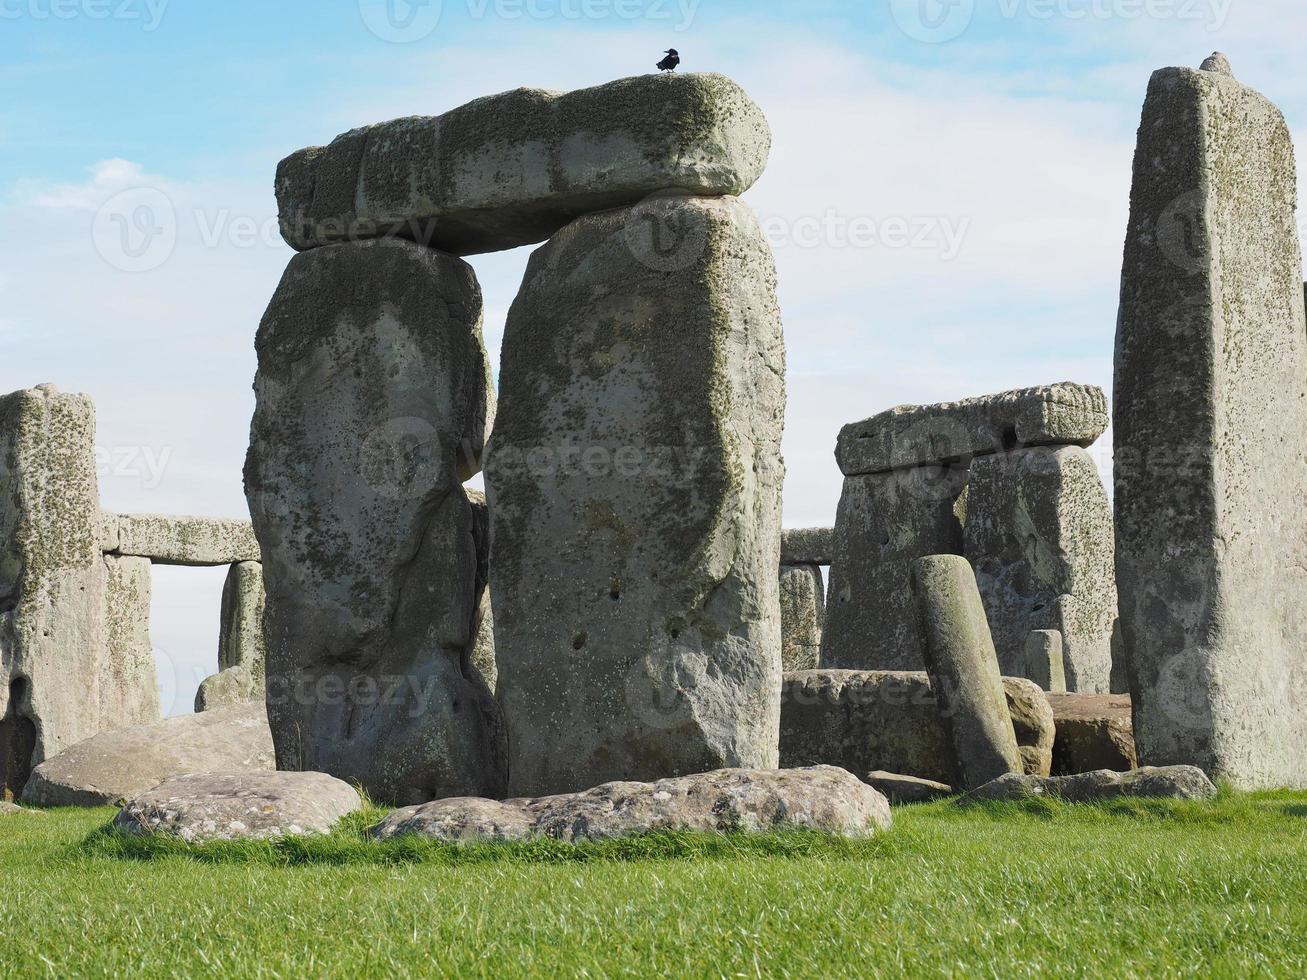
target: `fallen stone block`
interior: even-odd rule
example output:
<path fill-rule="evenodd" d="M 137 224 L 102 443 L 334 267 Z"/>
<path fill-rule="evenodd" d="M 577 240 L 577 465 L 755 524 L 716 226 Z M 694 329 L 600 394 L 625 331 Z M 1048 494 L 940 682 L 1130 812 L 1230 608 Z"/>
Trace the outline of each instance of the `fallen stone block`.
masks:
<path fill-rule="evenodd" d="M 136 796 L 172 777 L 192 772 L 273 770 L 274 766 L 273 744 L 263 705 L 255 703 L 208 711 L 202 714 L 173 717 L 152 724 L 103 733 L 79 743 L 42 763 L 34 770 L 23 795 L 23 802 L 41 806 L 102 806 Z"/>
<path fill-rule="evenodd" d="M 925 803 L 954 794 L 952 786 L 932 780 L 911 776 L 880 771 L 874 771 L 863 777 L 863 781 L 887 797 L 892 805 Z"/>
<path fill-rule="evenodd" d="M 1133 732 L 1131 698 L 1127 695 L 1048 694 L 1047 699 L 1052 711 L 1056 732 L 1053 748 L 1052 775 L 1065 775 L 1098 770 L 1128 771 L 1137 767 L 1138 761 Z"/>
<path fill-rule="evenodd" d="M 779 581 L 782 630 L 782 667 L 784 671 L 816 669 L 820 652 L 822 625 L 824 618 L 824 585 L 820 567 L 812 564 L 804 565 L 781 565 Z"/>
<path fill-rule="evenodd" d="M 969 793 L 958 802 L 962 805 L 985 801 L 1017 801 L 1034 797 L 1048 797 L 1074 803 L 1088 803 L 1123 798 L 1212 799 L 1218 790 L 1198 767 L 1181 765 L 1168 767 L 1146 767 L 1123 773 L 1104 770 L 1064 776 L 1041 777 L 1013 774 L 1006 774 Z"/>
<path fill-rule="evenodd" d="M 781 561 L 783 565 L 794 565 L 813 564 L 826 567 L 832 563 L 834 552 L 834 528 L 804 528 L 782 530 Z"/>
<path fill-rule="evenodd" d="M 328 834 L 345 815 L 363 809 L 363 802 L 356 790 L 345 782 L 319 772 L 254 772 L 207 772 L 176 776 L 125 802 L 114 821 L 114 827 L 122 832 L 143 836 L 172 836 L 193 844 L 225 840 L 253 840 Z"/>
<path fill-rule="evenodd" d="M 1053 762 L 1055 727 L 1054 716 L 1046 695 L 1034 682 L 1025 678 L 1003 677 L 1003 683 L 1008 711 L 1012 721 L 1023 773 L 1035 775 L 1049 775 Z"/>
<path fill-rule="evenodd" d="M 542 241 L 582 215 L 636 204 L 651 193 L 674 188 L 701 195 L 740 195 L 761 176 L 770 148 L 770 131 L 760 110 L 736 84 L 718 73 L 634 76 L 566 94 L 525 88 L 479 99 L 436 117 L 411 117 L 353 130 L 325 146 L 301 150 L 280 163 L 276 181 L 282 236 L 295 249 L 390 235 L 407 237 L 457 255 L 494 251 Z"/>
<path fill-rule="evenodd" d="M 836 460 L 842 472 L 847 476 L 953 463 L 966 467 L 971 458 L 1031 446 L 1068 444 L 1087 447 L 1105 432 L 1108 422 L 1106 397 L 1098 387 L 1066 382 L 937 404 L 898 406 L 864 420 L 844 426 L 837 439 Z"/>
<path fill-rule="evenodd" d="M 249 521 L 223 518 L 138 514 L 104 514 L 102 546 L 107 554 L 148 558 L 154 564 L 199 567 L 219 566 L 260 560 L 259 548 Z"/>
<path fill-rule="evenodd" d="M 385 840 L 409 833 L 457 843 L 491 840 L 521 840 L 544 837 L 566 841 L 603 840 L 660 832 L 760 832 L 788 828 L 816 830 L 859 839 L 888 830 L 893 822 L 886 797 L 847 772 L 827 765 L 802 769 L 778 770 L 728 769 L 649 782 L 610 782 L 582 792 L 532 799 L 513 799 L 501 803 L 482 799 L 446 799 L 395 811 L 371 831 L 372 837 Z"/>

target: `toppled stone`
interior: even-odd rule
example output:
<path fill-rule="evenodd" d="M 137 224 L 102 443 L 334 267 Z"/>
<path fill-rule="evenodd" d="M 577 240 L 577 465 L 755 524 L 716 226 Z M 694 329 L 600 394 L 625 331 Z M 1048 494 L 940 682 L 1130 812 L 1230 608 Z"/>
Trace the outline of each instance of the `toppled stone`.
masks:
<path fill-rule="evenodd" d="M 518 795 L 568 791 L 617 778 L 655 778 L 732 767 L 775 767 L 781 639 L 778 588 L 784 399 L 784 352 L 772 254 L 750 210 L 735 198 L 667 196 L 636 207 L 588 215 L 571 224 L 534 253 L 507 322 L 500 384 L 501 404 L 486 473 L 493 529 L 491 564 L 499 695 L 510 732 L 510 791 Z"/>
<path fill-rule="evenodd" d="M 461 482 L 476 472 L 494 404 L 481 332 L 481 294 L 470 266 L 451 256 L 395 238 L 315 249 L 293 258 L 259 327 L 255 410 L 245 474 L 247 498 L 264 557 L 267 700 L 279 768 L 325 772 L 361 786 L 376 799 L 402 804 L 451 795 L 500 796 L 504 787 L 503 731 L 493 694 L 468 667 L 485 573 L 480 567 L 475 515 Z"/>
<path fill-rule="evenodd" d="M 863 777 L 863 781 L 885 795 L 892 805 L 897 805 L 929 802 L 954 794 L 952 787 L 943 783 L 918 777 L 880 771 L 874 771 Z"/>
<path fill-rule="evenodd" d="M 1029 678 L 1047 692 L 1066 692 L 1062 636 L 1059 630 L 1033 630 L 1028 634 L 1025 646 L 1025 669 L 1021 674 Z"/>
<path fill-rule="evenodd" d="M 812 564 L 822 566 L 829 565 L 833 562 L 834 548 L 834 528 L 804 528 L 782 530 L 781 561 L 783 565 L 795 565 Z"/>
<path fill-rule="evenodd" d="M 1006 452 L 1019 447 L 1064 444 L 1088 447 L 1106 430 L 1108 419 L 1106 397 L 1098 387 L 1064 382 L 939 404 L 898 406 L 861 421 L 844 426 L 837 439 L 836 460 L 842 472 L 847 476 L 955 462 L 965 466 L 973 457 Z"/>
<path fill-rule="evenodd" d="M 1046 695 L 1037 684 L 1025 678 L 1004 677 L 1003 682 L 1008 711 L 1012 721 L 1023 772 L 1032 775 L 1049 775 L 1052 767 L 1055 738 L 1055 719 Z"/>
<path fill-rule="evenodd" d="M 1259 93 L 1220 73 L 1169 67 L 1152 75 L 1139 129 L 1117 331 L 1114 390 L 1116 567 L 1140 761 L 1152 765 L 1191 763 L 1242 788 L 1307 786 L 1307 541 L 1301 521 L 1307 499 L 1307 396 L 1307 343 L 1293 141 L 1280 111 Z"/>
<path fill-rule="evenodd" d="M 398 234 L 458 255 L 506 249 L 543 240 L 584 214 L 636 204 L 648 195 L 671 187 L 706 196 L 743 193 L 762 173 L 770 147 L 770 131 L 760 110 L 734 82 L 716 73 L 635 76 L 567 94 L 522 88 L 477 100 L 436 117 L 411 117 L 353 130 L 326 146 L 303 149 L 281 162 L 276 178 L 282 236 L 296 249 Z"/>
<path fill-rule="evenodd" d="M 263 626 L 265 596 L 261 564 L 254 562 L 241 562 L 231 566 L 223 588 L 220 616 L 218 653 L 219 673 L 202 682 L 196 696 L 195 708 L 197 712 L 223 705 L 263 699 L 265 692 L 266 643 Z"/>
<path fill-rule="evenodd" d="M 343 817 L 364 807 L 357 791 L 345 782 L 320 772 L 205 772 L 174 777 L 124 803 L 113 826 L 123 832 L 145 836 L 168 835 L 195 844 L 221 840 L 253 840 L 329 833 Z"/>
<path fill-rule="evenodd" d="M 816 668 L 820 651 L 822 626 L 824 615 L 824 585 L 820 567 L 813 564 L 801 565 L 781 565 L 779 581 L 782 630 L 782 667 L 784 671 L 806 670 Z"/>
<path fill-rule="evenodd" d="M 1065 776 L 1040 777 L 1012 774 L 1002 776 L 973 791 L 960 800 L 960 805 L 982 801 L 1016 801 L 1033 797 L 1049 797 L 1075 803 L 1089 803 L 1121 798 L 1211 799 L 1218 793 L 1216 788 L 1200 768 L 1180 765 L 1167 767 L 1146 767 L 1123 773 L 1104 770 Z"/>
<path fill-rule="evenodd" d="M 135 514 L 104 514 L 101 545 L 106 553 L 147 558 L 155 564 L 197 567 L 219 566 L 260 560 L 259 548 L 249 521 L 223 518 Z"/>
<path fill-rule="evenodd" d="M 626 781 L 607 783 L 582 792 L 531 799 L 513 799 L 501 803 L 479 799 L 447 799 L 395 811 L 371 831 L 374 838 L 387 839 L 406 834 L 417 834 L 443 841 L 520 840 L 543 836 L 566 841 L 610 839 L 659 832 L 757 832 L 796 827 L 858 838 L 889 830 L 892 820 L 886 797 L 845 771 L 828 765 L 801 769 L 779 770 L 728 769 L 643 783 Z"/>
<path fill-rule="evenodd" d="M 263 705 L 255 703 L 208 711 L 202 714 L 173 717 L 152 724 L 103 733 L 79 743 L 40 764 L 33 772 L 22 801 L 42 806 L 102 806 L 141 794 L 163 781 L 182 774 L 205 771 L 239 771 L 270 770 L 274 768 L 273 746 Z"/>
<path fill-rule="evenodd" d="M 1053 749 L 1052 774 L 1065 775 L 1098 770 L 1128 771 L 1137 767 L 1138 761 L 1133 732 L 1131 700 L 1128 695 L 1049 694 L 1047 699 L 1053 714 L 1056 734 Z"/>

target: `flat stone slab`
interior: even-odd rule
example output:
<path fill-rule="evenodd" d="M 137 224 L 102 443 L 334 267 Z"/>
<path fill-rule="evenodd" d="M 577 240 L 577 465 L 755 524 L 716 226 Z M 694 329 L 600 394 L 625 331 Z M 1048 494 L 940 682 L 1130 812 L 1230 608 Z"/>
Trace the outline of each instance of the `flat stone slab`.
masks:
<path fill-rule="evenodd" d="M 1128 771 L 1137 767 L 1138 760 L 1133 731 L 1131 699 L 1129 695 L 1050 694 L 1046 697 L 1052 710 L 1056 732 L 1053 749 L 1052 774 L 1065 775 L 1098 770 Z"/>
<path fill-rule="evenodd" d="M 264 839 L 329 833 L 342 817 L 363 808 L 363 801 L 355 789 L 343 781 L 319 772 L 237 772 L 189 774 L 170 779 L 125 803 L 113 823 L 118 830 L 139 835 L 170 835 L 191 843 L 225 840 Z"/>
<path fill-rule="evenodd" d="M 781 564 L 804 564 L 827 565 L 832 564 L 834 552 L 834 537 L 835 529 L 831 527 L 819 527 L 815 528 L 786 529 L 782 531 L 781 555 Z"/>
<path fill-rule="evenodd" d="M 103 806 L 141 794 L 169 778 L 192 772 L 273 770 L 274 761 L 273 741 L 262 702 L 210 710 L 200 714 L 169 718 L 153 724 L 103 733 L 78 743 L 36 767 L 23 794 L 23 802 L 46 806 Z"/>
<path fill-rule="evenodd" d="M 156 564 L 201 567 L 260 561 L 260 550 L 250 521 L 224 518 L 143 514 L 106 514 L 102 521 L 102 547 L 106 553 L 147 558 Z"/>
<path fill-rule="evenodd" d="M 1108 413 L 1106 397 L 1099 387 L 1065 382 L 936 404 L 898 406 L 861 421 L 844 426 L 837 439 L 836 460 L 845 476 L 961 461 L 1026 446 L 1066 444 L 1088 447 L 1107 429 Z"/>
<path fill-rule="evenodd" d="M 282 235 L 291 246 L 300 250 L 338 242 L 391 235 L 410 238 L 458 255 L 501 250 L 544 240 L 581 215 L 637 203 L 655 191 L 675 188 L 706 196 L 742 193 L 762 175 L 770 148 L 770 131 L 761 111 L 737 84 L 717 73 L 635 76 L 567 94 L 526 88 L 481 98 L 436 117 L 410 117 L 357 129 L 337 137 L 329 146 L 304 148 L 281 162 L 276 183 Z"/>
<path fill-rule="evenodd" d="M 849 837 L 867 837 L 889 829 L 892 823 L 888 801 L 880 792 L 838 767 L 820 766 L 788 770 L 728 769 L 649 782 L 612 782 L 578 793 L 497 802 L 483 799 L 446 799 L 395 811 L 370 832 L 374 838 L 387 839 L 408 833 L 444 841 L 524 840 L 543 836 L 566 841 L 611 839 L 661 831 L 756 832 L 792 827 L 823 831 Z"/>
<path fill-rule="evenodd" d="M 9 815 L 42 813 L 43 811 L 25 809 L 7 801 L 0 801 L 0 817 Z"/>
<path fill-rule="evenodd" d="M 944 783 L 927 779 L 877 770 L 867 774 L 862 780 L 887 797 L 892 805 L 897 805 L 928 802 L 954 794 L 954 788 Z"/>
<path fill-rule="evenodd" d="M 965 804 L 981 801 L 1013 801 L 1037 797 L 1049 797 L 1077 803 L 1092 802 L 1121 798 L 1212 799 L 1217 793 L 1216 787 L 1198 767 L 1185 765 L 1163 767 L 1144 767 L 1123 773 L 1101 770 L 1065 776 L 1047 777 L 1007 774 L 998 778 L 968 794 L 958 803 Z"/>

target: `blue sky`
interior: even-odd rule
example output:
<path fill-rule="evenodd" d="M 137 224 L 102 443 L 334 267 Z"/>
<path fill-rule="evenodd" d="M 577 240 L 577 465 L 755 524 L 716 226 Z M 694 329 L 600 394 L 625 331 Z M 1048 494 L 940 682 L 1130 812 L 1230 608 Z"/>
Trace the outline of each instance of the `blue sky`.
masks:
<path fill-rule="evenodd" d="M 272 176 L 281 156 L 357 125 L 409 114 L 436 114 L 477 96 L 520 86 L 570 89 L 650 70 L 664 48 L 679 48 L 685 70 L 721 70 L 742 83 L 769 116 L 775 141 L 768 171 L 745 198 L 757 211 L 776 251 L 789 358 L 785 523 L 795 526 L 832 522 L 841 482 L 831 455 L 839 426 L 898 403 L 941 400 L 1063 379 L 1108 385 L 1134 131 L 1149 72 L 1167 64 L 1195 65 L 1214 49 L 1227 51 L 1240 78 L 1273 98 L 1296 130 L 1307 110 L 1307 72 L 1300 67 L 1307 6 L 1298 0 L 906 0 L 787 3 L 710 0 L 268 0 L 0 0 L 0 391 L 49 382 L 93 395 L 99 409 L 102 495 L 109 509 L 244 516 L 240 471 L 252 408 L 253 332 L 291 252 L 275 236 Z M 187 709 L 197 681 L 215 667 L 219 572 L 158 569 L 154 627 L 169 708 Z M 144 193 L 167 213 L 168 248 L 133 271 L 112 255 L 114 202 Z M 497 363 L 503 323 L 529 249 L 471 258 L 486 291 L 486 338 Z M 1107 476 L 1111 457 L 1106 441 L 1093 451 Z"/>

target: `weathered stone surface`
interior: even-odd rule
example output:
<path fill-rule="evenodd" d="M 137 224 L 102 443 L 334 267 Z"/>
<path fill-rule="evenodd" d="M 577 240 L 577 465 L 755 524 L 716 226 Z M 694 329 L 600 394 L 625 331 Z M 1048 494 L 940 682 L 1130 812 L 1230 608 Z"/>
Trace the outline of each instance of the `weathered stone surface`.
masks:
<path fill-rule="evenodd" d="M 159 718 L 161 710 L 157 673 L 150 633 L 152 582 L 151 562 L 144 558 L 107 555 L 102 557 L 105 573 L 103 624 L 106 647 L 101 669 L 99 706 L 105 730 L 151 722 Z"/>
<path fill-rule="evenodd" d="M 784 354 L 772 255 L 749 209 L 736 199 L 668 196 L 634 209 L 609 211 L 579 219 L 534 253 L 507 322 L 501 377 L 502 403 L 488 463 L 498 692 L 510 730 L 510 789 L 515 795 L 570 791 L 615 778 L 653 778 L 732 767 L 767 768 L 776 765 L 781 646 L 778 589 Z M 675 247 L 667 247 L 657 229 L 675 230 Z"/>
<path fill-rule="evenodd" d="M 296 249 L 390 234 L 412 238 L 456 254 L 496 251 L 544 240 L 575 219 L 592 212 L 635 204 L 651 193 L 674 187 L 702 195 L 741 194 L 762 174 L 770 147 L 770 132 L 761 111 L 735 83 L 717 73 L 636 76 L 565 94 L 524 88 L 476 100 L 437 117 L 410 117 L 350 131 L 328 146 L 303 149 L 280 163 L 277 190 L 283 238 Z"/>
<path fill-rule="evenodd" d="M 247 666 L 235 666 L 222 671 L 205 679 L 197 690 L 194 706 L 195 712 L 203 712 L 222 707 L 263 701 L 266 694 L 264 676 L 256 674 Z"/>
<path fill-rule="evenodd" d="M 1056 732 L 1053 750 L 1052 774 L 1065 775 L 1102 769 L 1126 771 L 1136 768 L 1138 762 L 1133 732 L 1130 696 L 1071 694 L 1049 694 L 1047 698 L 1053 714 Z"/>
<path fill-rule="evenodd" d="M 910 589 L 911 562 L 930 554 L 962 553 L 962 529 L 953 508 L 967 481 L 966 469 L 946 466 L 846 477 L 838 509 L 820 663 L 825 668 L 919 670 L 924 667 L 916 612 Z"/>
<path fill-rule="evenodd" d="M 228 565 L 239 562 L 258 562 L 261 556 L 250 521 L 223 518 L 136 514 L 104 514 L 102 528 L 102 547 L 106 553 L 147 558 L 156 564 L 199 567 Z"/>
<path fill-rule="evenodd" d="M 1025 647 L 1025 669 L 1021 672 L 1022 676 L 1030 678 L 1046 692 L 1066 692 L 1062 635 L 1058 630 L 1032 630 L 1027 636 Z"/>
<path fill-rule="evenodd" d="M 927 671 L 939 705 L 940 714 L 957 760 L 961 786 L 972 789 L 1006 772 L 1022 772 L 1022 764 L 988 625 L 970 564 L 961 556 L 941 555 L 922 558 L 912 564 L 911 582 L 918 611 Z"/>
<path fill-rule="evenodd" d="M 1128 695 L 1130 691 L 1128 667 L 1124 642 L 1124 638 L 1119 617 L 1114 621 L 1111 642 L 1111 648 L 1112 666 L 1109 690 L 1111 694 L 1123 694 Z"/>
<path fill-rule="evenodd" d="M 279 768 L 321 771 L 360 785 L 377 800 L 410 803 L 448 795 L 502 795 L 504 783 L 502 731 L 493 694 L 468 667 L 485 570 L 479 567 L 474 512 L 460 481 L 475 472 L 494 405 L 480 329 L 481 295 L 470 267 L 451 256 L 396 239 L 319 248 L 294 257 L 259 328 L 256 407 L 245 474 L 247 496 L 264 559 L 267 698 Z"/>
<path fill-rule="evenodd" d="M 469 660 L 470 668 L 480 676 L 489 690 L 496 691 L 498 673 L 494 643 L 494 624 L 492 600 L 486 577 L 488 573 L 489 537 L 489 511 L 484 492 L 465 487 L 468 498 L 473 510 L 474 534 L 478 549 L 478 568 L 479 580 L 483 583 L 475 630 L 475 640 Z"/>
<path fill-rule="evenodd" d="M 973 457 L 1006 452 L 1019 447 L 1061 444 L 1089 446 L 1106 430 L 1108 419 L 1106 397 L 1098 387 L 1065 382 L 939 404 L 898 406 L 861 421 L 844 426 L 837 439 L 836 460 L 845 476 L 953 462 L 965 467 Z"/>
<path fill-rule="evenodd" d="M 223 705 L 263 699 L 265 695 L 266 644 L 263 627 L 265 596 L 261 564 L 254 562 L 241 562 L 231 566 L 224 584 L 220 614 L 218 654 L 219 673 L 205 680 L 197 692 L 195 707 L 196 712 Z"/>
<path fill-rule="evenodd" d="M 813 564 L 826 567 L 832 563 L 834 552 L 834 528 L 818 528 L 786 529 L 782 530 L 781 560 L 782 564 Z"/>
<path fill-rule="evenodd" d="M 165 835 L 178 837 L 191 844 L 220 840 L 264 839 L 329 833 L 341 818 L 364 807 L 358 792 L 343 781 L 319 772 L 253 772 L 211 772 L 188 774 L 172 778 L 126 802 L 113 822 L 116 829 L 138 835 Z"/>
<path fill-rule="evenodd" d="M 0 800 L 0 817 L 24 813 L 39 813 L 43 811 L 26 810 L 12 803 L 5 800 Z"/>
<path fill-rule="evenodd" d="M 247 704 L 186 716 L 173 717 L 151 724 L 102 733 L 77 744 L 40 764 L 33 772 L 22 798 L 26 802 L 44 806 L 101 806 L 140 794 L 167 779 L 187 773 L 210 771 L 248 771 L 273 769 L 273 746 L 263 705 Z"/>
<path fill-rule="evenodd" d="M 1215 52 L 1203 61 L 1200 66 L 1200 70 L 1220 73 L 1233 77 L 1233 73 L 1231 65 L 1226 55 L 1220 52 Z"/>
<path fill-rule="evenodd" d="M 784 671 L 816 669 L 820 652 L 822 625 L 824 618 L 824 585 L 820 567 L 814 564 L 801 565 L 781 565 L 779 581 L 782 630 L 782 666 Z"/>
<path fill-rule="evenodd" d="M 1031 630 L 1055 629 L 1062 634 L 1066 688 L 1093 694 L 1108 692 L 1111 666 L 1111 634 L 1117 611 L 1113 556 L 1112 512 L 1092 458 L 1078 446 L 1030 448 L 974 460 L 970 470 L 964 554 L 972 562 L 1003 674 L 1025 674 L 1026 641 Z"/>
<path fill-rule="evenodd" d="M 1116 566 L 1140 760 L 1151 765 L 1190 763 L 1243 787 L 1307 786 L 1307 529 L 1307 458 L 1301 450 L 1307 435 L 1307 351 L 1293 145 L 1281 112 L 1264 97 L 1222 73 L 1168 67 L 1153 74 L 1144 106 L 1135 161 L 1116 346 L 1114 391 Z"/>
<path fill-rule="evenodd" d="M 863 777 L 864 782 L 883 794 L 894 805 L 931 802 L 936 799 L 952 795 L 954 791 L 951 786 L 937 781 L 911 776 L 880 771 L 874 771 Z"/>
<path fill-rule="evenodd" d="M 509 840 L 549 837 L 567 841 L 610 839 L 654 832 L 689 831 L 709 832 L 764 831 L 785 827 L 801 827 L 853 837 L 867 837 L 890 828 L 892 821 L 886 797 L 844 770 L 828 766 L 776 771 L 729 769 L 660 780 L 653 783 L 610 782 L 582 792 L 531 799 L 513 799 L 501 803 L 480 799 L 444 799 L 394 812 L 372 831 L 374 838 L 387 839 L 405 834 L 418 834 L 444 841 Z"/>
<path fill-rule="evenodd" d="M 786 768 L 826 764 L 859 773 L 882 770 L 958 785 L 960 776 L 941 718 L 935 695 L 925 672 L 899 672 L 821 670 L 787 673 L 782 687 L 781 706 L 780 764 Z M 1049 774 L 1054 734 L 1051 710 L 1032 681 L 1004 677 L 1003 686 L 1025 772 L 1045 775 Z"/>
<path fill-rule="evenodd" d="M 1146 767 L 1122 773 L 1104 770 L 1065 776 L 1042 777 L 1012 774 L 1004 775 L 973 791 L 959 801 L 963 805 L 981 801 L 1014 801 L 1035 797 L 1053 797 L 1067 802 L 1086 803 L 1127 797 L 1208 800 L 1216 795 L 1217 789 L 1200 768 L 1180 765 L 1168 767 Z"/>

